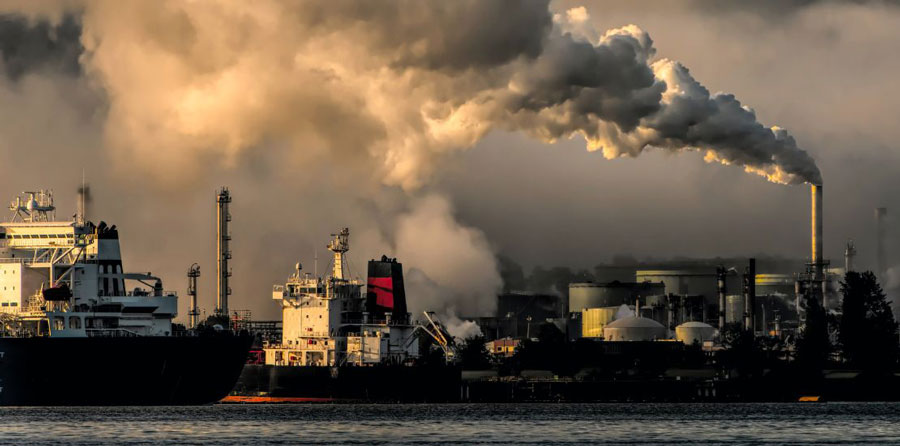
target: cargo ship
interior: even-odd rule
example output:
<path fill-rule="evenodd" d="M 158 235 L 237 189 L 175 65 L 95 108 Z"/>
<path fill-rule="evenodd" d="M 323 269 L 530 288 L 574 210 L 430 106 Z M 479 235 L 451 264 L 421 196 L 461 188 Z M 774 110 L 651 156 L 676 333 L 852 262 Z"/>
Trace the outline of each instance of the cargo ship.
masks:
<path fill-rule="evenodd" d="M 406 402 L 433 402 L 459 399 L 461 369 L 442 361 L 425 364 L 422 338 L 435 337 L 438 344 L 446 344 L 446 334 L 437 322 L 432 321 L 430 326 L 414 323 L 408 311 L 401 262 L 385 256 L 368 262 L 368 276 L 366 284 L 349 276 L 346 259 L 349 248 L 349 230 L 345 228 L 333 236 L 327 247 L 333 254 L 329 274 L 323 277 L 303 271 L 299 262 L 285 284 L 273 286 L 272 299 L 280 305 L 282 312 L 282 334 L 280 340 L 262 345 L 243 370 L 234 391 L 223 401 L 240 402 L 357 401 Z"/>
<path fill-rule="evenodd" d="M 24 192 L 11 203 L 12 219 L 0 224 L 0 405 L 180 405 L 213 403 L 227 395 L 236 381 L 246 360 L 252 339 L 250 335 L 233 333 L 226 327 L 210 326 L 206 329 L 187 329 L 172 322 L 177 313 L 177 293 L 164 291 L 161 279 L 149 273 L 129 273 L 123 269 L 117 228 L 100 221 L 98 225 L 84 219 L 83 196 L 78 211 L 71 220 L 56 220 L 52 191 Z"/>

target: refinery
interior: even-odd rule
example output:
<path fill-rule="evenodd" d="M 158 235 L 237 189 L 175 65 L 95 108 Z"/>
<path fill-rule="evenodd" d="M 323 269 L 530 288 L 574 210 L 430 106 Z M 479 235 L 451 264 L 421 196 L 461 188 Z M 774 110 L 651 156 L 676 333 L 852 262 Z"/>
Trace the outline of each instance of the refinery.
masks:
<path fill-rule="evenodd" d="M 896 212 L 896 157 L 890 149 L 900 138 L 878 118 L 896 115 L 891 66 L 850 75 L 842 70 L 883 62 L 880 34 L 834 58 L 764 39 L 775 37 L 819 49 L 847 39 L 841 23 L 817 20 L 748 35 L 717 48 L 711 44 L 737 36 L 730 27 L 715 35 L 665 8 L 614 8 L 605 2 L 584 6 L 539 0 L 524 2 L 386 2 L 364 7 L 348 2 L 179 3 L 74 1 L 35 7 L 13 3 L 0 7 L 0 93 L 0 148 L 6 160 L 3 182 L 9 213 L 0 225 L 0 406 L 402 402 L 419 403 L 502 402 L 900 400 L 900 335 L 895 314 L 900 298 Z M 659 14 L 659 36 L 639 26 L 645 14 Z M 830 2 L 789 2 L 799 10 L 838 7 Z M 765 7 L 759 27 L 778 16 Z M 704 5 L 699 21 L 721 11 Z M 93 209 L 87 178 L 99 195 Z M 72 187 L 76 169 L 81 168 L 81 188 Z"/>
<path fill-rule="evenodd" d="M 0 356 L 0 402 L 5 405 L 259 403 L 320 402 L 660 401 L 790 401 L 798 399 L 896 399 L 897 393 L 875 388 L 894 388 L 896 355 L 878 351 L 888 361 L 875 368 L 834 347 L 821 350 L 817 364 L 809 360 L 812 333 L 820 333 L 822 345 L 849 345 L 843 316 L 852 283 L 865 275 L 855 271 L 857 248 L 848 240 L 842 265 L 834 268 L 823 256 L 823 187 L 810 186 L 810 254 L 807 261 L 742 258 L 599 265 L 594 272 L 555 278 L 565 292 L 545 293 L 507 288 L 496 297 L 496 313 L 455 315 L 429 310 L 415 315 L 417 295 L 407 295 L 402 259 L 369 254 L 366 281 L 350 275 L 351 228 L 336 230 L 324 247 L 332 254 L 327 269 L 320 276 L 317 258 L 312 273 L 299 262 L 284 283 L 274 284 L 269 297 L 282 313 L 278 320 L 256 320 L 231 299 L 231 191 L 224 186 L 215 193 L 215 312 L 201 319 L 198 288 L 201 267 L 196 262 L 187 269 L 187 324 L 176 324 L 178 294 L 164 289 L 160 278 L 148 273 L 128 273 L 123 269 L 116 226 L 87 221 L 83 186 L 79 193 L 79 208 L 70 221 L 57 219 L 52 190 L 27 191 L 10 203 L 11 219 L 2 225 L 3 250 Z M 92 359 L 77 375 L 86 386 L 59 386 L 47 358 Z M 884 277 L 885 207 L 875 210 L 878 276 Z M 462 322 L 478 328 L 473 334 L 454 336 L 446 322 Z M 889 312 L 888 334 L 897 342 L 896 324 Z M 108 370 L 116 370 L 129 381 L 111 379 Z M 161 368 L 162 376 L 139 374 Z M 98 385 L 116 392 L 97 392 Z"/>

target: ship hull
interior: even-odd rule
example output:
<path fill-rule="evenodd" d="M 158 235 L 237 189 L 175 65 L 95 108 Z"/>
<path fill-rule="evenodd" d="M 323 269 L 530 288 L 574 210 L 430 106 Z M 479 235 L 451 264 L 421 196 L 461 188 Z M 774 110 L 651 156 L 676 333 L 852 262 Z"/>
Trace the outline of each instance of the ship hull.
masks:
<path fill-rule="evenodd" d="M 232 394 L 237 397 L 257 398 L 262 397 L 262 401 L 358 401 L 381 402 L 438 402 L 455 401 L 459 399 L 461 373 L 458 367 L 373 366 L 369 367 L 347 366 L 333 367 L 252 365 L 248 364 L 244 368 Z M 237 402 L 244 402 L 247 398 L 232 398 Z"/>
<path fill-rule="evenodd" d="M 251 337 L 218 334 L 205 336 L 149 337 L 38 338 L 0 338 L 0 406 L 87 405 L 192 405 L 213 403 L 226 396 L 233 387 L 243 368 L 251 342 Z"/>

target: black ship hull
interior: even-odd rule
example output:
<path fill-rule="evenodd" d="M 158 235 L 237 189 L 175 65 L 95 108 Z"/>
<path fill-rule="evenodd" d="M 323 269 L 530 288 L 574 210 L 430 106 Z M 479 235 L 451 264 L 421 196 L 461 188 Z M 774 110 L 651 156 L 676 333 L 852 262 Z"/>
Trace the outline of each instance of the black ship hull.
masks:
<path fill-rule="evenodd" d="M 393 366 L 374 366 L 366 367 L 352 366 L 332 367 L 252 365 L 248 364 L 244 368 L 232 395 L 242 397 L 264 397 L 272 399 L 263 401 L 293 400 L 298 399 L 340 401 L 399 402 L 440 402 L 455 401 L 459 399 L 461 372 L 458 367 Z"/>
<path fill-rule="evenodd" d="M 217 334 L 205 336 L 149 337 L 33 338 L 0 338 L 0 405 L 11 406 L 56 405 L 192 405 L 213 403 L 226 396 L 233 387 L 245 363 L 252 337 Z"/>

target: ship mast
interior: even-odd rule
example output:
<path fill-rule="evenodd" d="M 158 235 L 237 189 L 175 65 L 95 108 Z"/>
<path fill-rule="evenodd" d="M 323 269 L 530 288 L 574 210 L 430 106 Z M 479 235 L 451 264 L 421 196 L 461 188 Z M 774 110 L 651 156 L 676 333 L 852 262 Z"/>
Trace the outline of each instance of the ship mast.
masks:
<path fill-rule="evenodd" d="M 339 234 L 331 234 L 333 238 L 331 242 L 328 244 L 327 248 L 334 253 L 332 277 L 339 280 L 344 279 L 343 268 L 344 261 L 343 256 L 349 249 L 349 241 L 348 243 L 349 232 L 349 228 L 343 228 Z"/>

